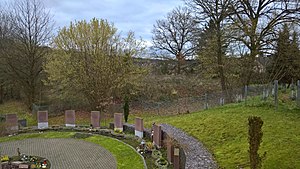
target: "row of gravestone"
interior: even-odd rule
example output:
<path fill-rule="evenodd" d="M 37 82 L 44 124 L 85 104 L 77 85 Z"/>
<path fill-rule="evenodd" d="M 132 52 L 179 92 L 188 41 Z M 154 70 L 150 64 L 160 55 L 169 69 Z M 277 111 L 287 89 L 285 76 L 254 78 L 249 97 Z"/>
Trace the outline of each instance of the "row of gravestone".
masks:
<path fill-rule="evenodd" d="M 180 167 L 180 150 L 178 147 L 174 147 L 174 143 L 171 141 L 166 141 L 167 153 L 167 158 L 169 162 L 173 164 L 174 169 L 179 169 Z M 163 145 L 163 133 L 162 128 L 161 126 L 157 124 L 153 124 L 151 133 L 153 142 L 156 147 L 161 148 Z M 134 128 L 135 136 L 142 138 L 144 137 L 143 132 L 144 134 L 144 129 L 143 120 L 142 118 L 136 117 L 135 119 L 135 123 Z M 123 114 L 117 113 L 115 114 L 114 115 L 114 130 L 124 131 L 123 130 L 124 126 L 123 125 Z M 167 138 L 169 137 L 168 135 L 164 138 L 171 140 L 173 139 L 171 138 Z"/>
<path fill-rule="evenodd" d="M 18 123 L 18 119 L 17 114 L 7 114 L 5 118 L 6 119 L 5 122 L 6 128 L 10 131 L 17 131 L 19 128 Z M 48 111 L 38 111 L 37 113 L 38 129 L 43 129 L 48 128 Z M 65 123 L 66 127 L 75 127 L 75 111 L 73 110 L 66 110 L 65 113 Z M 92 111 L 91 114 L 91 126 L 95 128 L 100 127 L 100 112 L 98 111 Z"/>
<path fill-rule="evenodd" d="M 154 145 L 158 147 L 159 148 L 161 148 L 163 142 L 162 137 L 163 133 L 160 125 L 154 124 L 152 128 L 152 138 Z M 167 152 L 168 160 L 174 164 L 174 168 L 180 167 L 179 166 L 179 150 L 175 148 L 167 143 Z M 7 114 L 6 117 L 6 121 L 5 121 L 7 128 L 11 131 L 18 131 L 18 119 L 17 114 Z M 38 129 L 44 129 L 48 128 L 48 111 L 38 111 L 37 113 Z M 65 126 L 68 127 L 74 127 L 76 126 L 75 121 L 75 110 L 66 110 L 65 113 Z M 144 137 L 144 128 L 143 119 L 139 117 L 135 118 L 135 136 L 142 138 Z M 115 113 L 114 116 L 114 130 L 117 131 L 123 132 L 123 114 L 119 113 Z M 92 111 L 91 114 L 91 127 L 96 128 L 100 127 L 100 112 L 98 111 Z"/>
<path fill-rule="evenodd" d="M 48 111 L 38 111 L 37 113 L 38 125 L 38 129 L 43 129 L 48 128 Z M 65 126 L 68 127 L 75 127 L 76 125 L 75 120 L 76 122 L 76 119 L 75 110 L 66 110 L 65 113 Z M 100 112 L 98 111 L 91 111 L 91 127 L 96 128 L 100 127 Z"/>

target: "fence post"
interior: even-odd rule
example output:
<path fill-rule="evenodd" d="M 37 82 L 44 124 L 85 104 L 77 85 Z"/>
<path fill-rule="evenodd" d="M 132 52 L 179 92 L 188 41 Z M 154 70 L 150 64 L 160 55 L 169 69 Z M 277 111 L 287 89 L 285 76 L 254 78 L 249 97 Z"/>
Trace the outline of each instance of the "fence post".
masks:
<path fill-rule="evenodd" d="M 278 106 L 278 80 L 275 80 L 274 83 L 274 97 L 275 109 L 277 112 Z"/>
<path fill-rule="evenodd" d="M 248 87 L 249 86 L 245 85 L 244 90 L 244 94 L 245 104 L 247 104 L 247 99 L 248 91 Z"/>
<path fill-rule="evenodd" d="M 300 109 L 300 80 L 298 80 L 297 83 L 297 97 L 296 95 L 297 99 L 297 104 Z"/>
<path fill-rule="evenodd" d="M 223 106 L 224 104 L 224 98 L 222 96 L 219 101 L 220 101 L 220 106 Z"/>
<path fill-rule="evenodd" d="M 205 110 L 209 109 L 208 108 L 208 96 L 206 92 L 205 94 Z"/>

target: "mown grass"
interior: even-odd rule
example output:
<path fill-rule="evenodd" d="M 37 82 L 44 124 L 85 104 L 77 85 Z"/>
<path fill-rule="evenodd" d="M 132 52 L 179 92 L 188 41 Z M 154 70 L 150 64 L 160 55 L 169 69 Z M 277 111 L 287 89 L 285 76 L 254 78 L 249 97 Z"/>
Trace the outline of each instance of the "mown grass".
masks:
<path fill-rule="evenodd" d="M 287 169 L 291 168 L 300 168 L 300 109 L 296 108 L 295 102 L 288 101 L 287 97 L 280 97 L 279 106 L 276 112 L 272 100 L 262 101 L 258 97 L 248 101 L 246 106 L 245 103 L 238 103 L 199 112 L 174 116 L 161 116 L 141 115 L 144 119 L 145 126 L 149 128 L 153 122 L 160 123 L 167 123 L 182 129 L 202 142 L 214 156 L 221 168 L 249 168 L 248 147 L 248 116 L 260 116 L 264 122 L 263 129 L 263 141 L 261 145 L 260 154 L 267 153 L 264 161 L 263 162 L 263 168 L 271 169 L 278 168 L 283 168 Z M 133 116 L 130 117 L 130 122 L 133 123 Z"/>
<path fill-rule="evenodd" d="M 118 169 L 129 169 L 127 168 L 136 169 L 140 169 L 144 168 L 143 160 L 142 159 L 137 153 L 137 152 L 127 145 L 122 142 L 119 141 L 108 137 L 97 135 L 95 135 L 84 139 L 83 140 L 97 144 L 103 147 L 112 153 L 114 157 L 115 157 L 117 161 L 117 165 Z M 71 132 L 44 132 L 46 133 L 41 133 L 23 134 L 15 136 L 9 137 L 0 137 L 0 142 L 4 142 L 32 138 L 72 138 L 75 133 Z"/>
<path fill-rule="evenodd" d="M 13 114 L 17 113 L 18 119 L 25 119 L 27 120 L 27 124 L 28 126 L 32 126 L 37 125 L 37 121 L 35 116 L 30 113 L 26 108 L 25 104 L 24 104 L 20 102 L 13 101 L 9 101 L 4 104 L 0 104 L 0 115 Z"/>
<path fill-rule="evenodd" d="M 249 168 L 248 147 L 248 116 L 260 116 L 264 122 L 263 129 L 263 141 L 261 145 L 260 154 L 267 153 L 263 163 L 263 168 L 271 169 L 276 168 L 282 168 L 289 169 L 300 168 L 300 109 L 296 107 L 295 102 L 289 100 L 289 94 L 285 93 L 281 93 L 279 97 L 279 103 L 278 110 L 275 111 L 273 98 L 263 102 L 259 97 L 253 98 L 247 101 L 247 106 L 244 102 L 231 104 L 216 108 L 189 114 L 184 114 L 173 116 L 161 116 L 149 114 L 135 114 L 129 116 L 129 123 L 134 123 L 134 117 L 137 116 L 144 118 L 144 123 L 147 128 L 150 128 L 153 122 L 160 123 L 168 123 L 182 129 L 202 142 L 214 156 L 221 168 L 239 168 L 237 167 Z M 0 105 L 0 114 L 3 114 L 3 106 Z M 14 104 L 11 104 L 8 109 L 15 109 Z M 83 123 L 88 123 L 83 120 L 77 119 Z M 64 117 L 58 118 L 64 120 Z M 53 120 L 53 123 L 58 121 Z"/>

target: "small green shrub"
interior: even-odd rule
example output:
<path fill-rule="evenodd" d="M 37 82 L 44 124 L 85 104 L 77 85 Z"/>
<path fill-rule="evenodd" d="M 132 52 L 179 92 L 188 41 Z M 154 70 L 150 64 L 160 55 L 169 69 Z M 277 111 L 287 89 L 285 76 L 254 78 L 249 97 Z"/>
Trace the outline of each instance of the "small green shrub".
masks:
<path fill-rule="evenodd" d="M 262 157 L 259 156 L 258 152 L 260 145 L 261 141 L 262 143 L 262 138 L 263 134 L 262 129 L 263 122 L 261 118 L 259 117 L 254 116 L 250 116 L 248 119 L 249 123 L 249 133 L 248 131 L 249 137 L 248 136 L 249 144 L 249 148 L 250 164 L 250 168 L 253 169 L 260 169 L 262 165 Z"/>
<path fill-rule="evenodd" d="M 123 107 L 124 111 L 124 114 L 125 122 L 129 121 L 128 120 L 129 112 L 129 102 L 127 98 L 125 98 L 125 102 Z"/>
<path fill-rule="evenodd" d="M 73 138 L 79 139 L 83 139 L 87 138 L 91 136 L 91 134 L 85 133 L 75 133 L 73 136 Z"/>
<path fill-rule="evenodd" d="M 161 157 L 162 158 L 158 158 L 155 162 L 155 165 L 160 169 L 167 169 L 168 163 L 169 162 L 165 159 Z"/>

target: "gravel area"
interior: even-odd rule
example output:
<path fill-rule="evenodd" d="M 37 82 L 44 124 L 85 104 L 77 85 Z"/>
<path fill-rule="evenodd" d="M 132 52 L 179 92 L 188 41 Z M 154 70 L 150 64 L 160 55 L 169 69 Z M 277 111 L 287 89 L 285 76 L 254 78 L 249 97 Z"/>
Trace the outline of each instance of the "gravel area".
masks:
<path fill-rule="evenodd" d="M 217 169 L 218 167 L 217 163 L 214 161 L 213 157 L 204 146 L 203 144 L 194 138 L 188 135 L 184 132 L 183 131 L 172 126 L 167 124 L 161 124 L 162 128 L 163 131 L 167 133 L 170 137 L 172 137 L 176 140 L 177 140 L 184 150 L 186 158 L 185 169 Z"/>
<path fill-rule="evenodd" d="M 99 145 L 81 140 L 73 139 L 45 139 L 35 138 L 33 139 L 27 139 L 23 140 L 6 142 L 0 143 L 0 148 L 1 154 L 6 154 L 10 156 L 13 156 L 17 155 L 17 148 L 20 148 L 20 152 L 26 154 L 31 155 L 35 155 L 46 158 L 50 161 L 51 165 L 51 169 L 113 169 L 117 168 L 116 160 L 110 152 Z"/>

